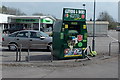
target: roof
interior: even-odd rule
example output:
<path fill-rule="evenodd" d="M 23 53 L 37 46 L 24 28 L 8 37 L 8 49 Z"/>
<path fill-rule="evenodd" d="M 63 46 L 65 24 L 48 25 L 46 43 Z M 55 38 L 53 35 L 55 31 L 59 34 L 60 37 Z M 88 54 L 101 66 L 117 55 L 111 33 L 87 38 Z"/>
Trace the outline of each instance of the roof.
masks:
<path fill-rule="evenodd" d="M 8 19 L 8 17 L 13 16 L 15 15 L 13 15 L 1 14 L 0 12 L 0 23 L 7 23 Z"/>
<path fill-rule="evenodd" d="M 95 24 L 109 24 L 109 22 L 107 21 L 96 21 L 95 20 Z M 86 24 L 93 24 L 94 22 L 92 21 L 86 21 Z"/>
<path fill-rule="evenodd" d="M 12 16 L 8 18 L 17 19 L 26 19 L 24 18 L 29 19 L 38 19 L 49 18 L 53 20 L 57 20 L 51 16 Z"/>

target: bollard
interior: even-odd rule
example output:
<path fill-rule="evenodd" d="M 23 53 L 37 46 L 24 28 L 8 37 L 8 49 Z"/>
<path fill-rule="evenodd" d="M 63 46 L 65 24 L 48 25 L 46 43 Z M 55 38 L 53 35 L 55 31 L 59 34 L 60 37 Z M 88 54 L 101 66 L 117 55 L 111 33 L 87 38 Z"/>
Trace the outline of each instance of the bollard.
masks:
<path fill-rule="evenodd" d="M 20 48 L 19 55 L 19 61 L 21 61 L 21 56 L 22 44 L 20 44 Z"/>
<path fill-rule="evenodd" d="M 28 50 L 27 60 L 29 63 L 30 59 L 30 47 L 29 45 Z"/>
<path fill-rule="evenodd" d="M 109 56 L 111 56 L 111 47 L 112 43 L 118 43 L 118 46 L 120 44 L 119 41 L 114 41 L 116 42 L 110 42 L 109 45 Z M 118 48 L 120 49 L 120 47 Z M 119 52 L 118 51 L 118 53 L 119 53 Z M 120 50 L 119 50 L 119 51 L 120 51 Z"/>
<path fill-rule="evenodd" d="M 111 56 L 111 41 L 109 44 L 109 56 Z"/>
<path fill-rule="evenodd" d="M 19 49 L 18 51 L 18 46 L 17 46 L 14 44 L 8 44 L 9 47 L 11 45 L 16 47 L 16 57 L 15 61 L 18 61 L 18 55 Z"/>
<path fill-rule="evenodd" d="M 18 61 L 18 48 L 17 46 L 16 55 L 16 61 Z"/>
<path fill-rule="evenodd" d="M 119 55 L 120 53 L 120 41 L 119 43 Z"/>
<path fill-rule="evenodd" d="M 53 50 L 51 50 L 51 63 L 53 60 Z"/>
<path fill-rule="evenodd" d="M 29 45 L 27 51 L 28 49 L 28 55 L 27 53 L 26 61 L 29 62 L 30 60 L 30 50 L 31 46 L 34 45 L 40 45 L 38 44 L 33 44 L 31 45 Z M 53 60 L 53 48 L 51 51 L 50 61 L 52 62 Z"/>
<path fill-rule="evenodd" d="M 119 49 L 119 55 L 120 53 L 120 30 L 118 33 L 118 37 Z"/>

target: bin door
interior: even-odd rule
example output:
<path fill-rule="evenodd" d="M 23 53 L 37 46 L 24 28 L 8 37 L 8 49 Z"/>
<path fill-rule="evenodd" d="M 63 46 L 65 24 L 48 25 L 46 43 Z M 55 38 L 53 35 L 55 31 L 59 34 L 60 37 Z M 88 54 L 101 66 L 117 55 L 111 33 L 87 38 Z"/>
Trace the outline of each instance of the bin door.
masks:
<path fill-rule="evenodd" d="M 82 56 L 82 42 L 81 42 L 83 39 L 83 35 L 81 33 L 81 26 L 79 25 L 77 25 L 65 24 L 65 34 L 66 32 L 65 37 L 65 41 L 66 45 L 64 45 L 64 57 L 73 57 Z"/>

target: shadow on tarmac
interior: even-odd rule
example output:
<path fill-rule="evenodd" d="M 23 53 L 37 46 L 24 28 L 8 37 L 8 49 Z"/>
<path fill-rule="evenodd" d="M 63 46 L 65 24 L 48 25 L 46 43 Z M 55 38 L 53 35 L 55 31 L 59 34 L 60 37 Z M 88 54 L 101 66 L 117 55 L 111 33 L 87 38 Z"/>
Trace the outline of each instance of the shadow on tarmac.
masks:
<path fill-rule="evenodd" d="M 51 52 L 49 50 L 43 49 L 30 49 L 30 52 Z M 5 49 L 4 48 L 0 50 L 3 52 L 16 52 L 16 50 L 13 50 Z M 22 49 L 22 52 L 27 52 L 29 50 L 25 49 Z"/>
<path fill-rule="evenodd" d="M 31 53 L 37 52 L 41 52 L 46 53 L 44 54 L 42 54 L 38 55 L 40 54 L 36 55 L 30 55 L 29 58 L 30 61 L 50 61 L 52 59 L 57 60 L 54 58 L 52 58 L 51 53 L 50 51 L 45 49 L 38 49 L 40 50 L 36 49 L 30 49 L 30 53 L 33 52 Z M 16 53 L 15 49 L 14 51 L 13 51 L 6 48 L 4 48 L 3 47 L 2 52 L 8 52 L 6 53 L 12 52 Z M 27 61 L 28 60 L 28 56 L 26 55 L 22 55 L 20 56 L 24 58 L 25 59 L 21 61 Z M 2 55 L 2 57 L 9 57 L 13 56 L 13 55 Z M 28 52 L 28 50 L 26 49 L 24 49 L 20 52 Z M 45 52 L 49 52 L 51 54 L 46 54 L 47 53 Z M 16 55 L 14 55 L 15 56 L 16 58 Z M 7 59 L 7 61 L 8 61 L 8 60 Z"/>
<path fill-rule="evenodd" d="M 33 55 L 35 56 L 31 56 L 29 57 L 30 61 L 47 61 L 51 60 L 51 55 Z M 27 55 L 26 57 L 26 61 L 28 59 Z"/>

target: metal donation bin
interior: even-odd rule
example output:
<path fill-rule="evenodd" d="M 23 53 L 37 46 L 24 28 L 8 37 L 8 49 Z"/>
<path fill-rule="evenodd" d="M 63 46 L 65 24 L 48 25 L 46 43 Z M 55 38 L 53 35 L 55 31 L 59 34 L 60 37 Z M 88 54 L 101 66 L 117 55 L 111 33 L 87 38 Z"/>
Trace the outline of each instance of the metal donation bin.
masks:
<path fill-rule="evenodd" d="M 63 19 L 55 22 L 54 28 L 53 31 L 53 56 L 59 59 L 78 59 L 78 58 L 82 59 L 86 57 L 87 51 L 84 53 L 83 53 L 84 51 L 87 47 L 87 34 L 86 19 L 86 10 L 84 9 L 78 9 L 64 8 L 63 11 Z"/>

